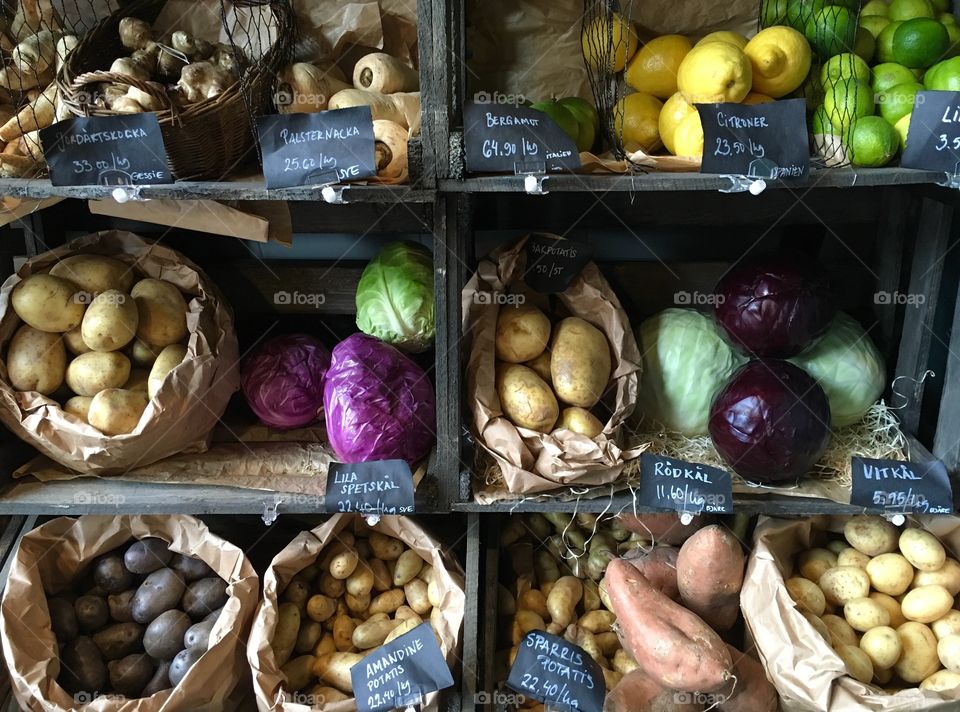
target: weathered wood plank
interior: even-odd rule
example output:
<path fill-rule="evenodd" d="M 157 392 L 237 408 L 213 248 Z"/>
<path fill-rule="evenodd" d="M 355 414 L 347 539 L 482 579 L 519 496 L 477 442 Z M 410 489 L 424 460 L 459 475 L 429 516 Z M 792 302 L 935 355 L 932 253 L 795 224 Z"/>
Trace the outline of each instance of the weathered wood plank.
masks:
<path fill-rule="evenodd" d="M 960 467 L 960 307 L 960 292 L 953 302 L 954 311 L 949 338 L 941 398 L 933 444 L 933 454 L 943 460 L 949 471 L 957 471 Z"/>

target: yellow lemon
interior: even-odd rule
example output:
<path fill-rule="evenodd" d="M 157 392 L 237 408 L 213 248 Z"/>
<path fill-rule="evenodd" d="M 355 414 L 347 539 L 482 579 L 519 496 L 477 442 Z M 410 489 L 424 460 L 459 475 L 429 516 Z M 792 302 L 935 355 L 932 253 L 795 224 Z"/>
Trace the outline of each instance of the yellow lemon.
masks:
<path fill-rule="evenodd" d="M 704 137 L 699 112 L 695 111 L 684 118 L 677 126 L 674 135 L 675 155 L 681 156 L 702 157 L 704 145 Z"/>
<path fill-rule="evenodd" d="M 680 66 L 678 74 L 678 88 L 690 103 L 740 102 L 750 90 L 752 81 L 751 63 L 740 48 L 727 42 L 718 41 L 695 46 L 686 56 Z"/>
<path fill-rule="evenodd" d="M 582 31 L 581 39 L 583 54 L 588 64 L 595 69 L 603 68 L 612 72 L 620 72 L 636 52 L 639 42 L 635 29 L 630 21 L 617 13 L 613 13 L 609 19 L 604 14 L 596 18 Z"/>
<path fill-rule="evenodd" d="M 615 105 L 613 115 L 615 132 L 621 136 L 624 149 L 629 152 L 641 150 L 649 154 L 661 146 L 661 140 L 659 132 L 659 118 L 663 105 L 657 98 L 647 93 L 639 92 L 625 96 Z"/>
<path fill-rule="evenodd" d="M 674 140 L 674 132 L 681 121 L 691 113 L 697 113 L 696 108 L 687 101 L 679 91 L 665 102 L 659 116 L 659 129 L 660 137 L 667 150 L 671 153 L 675 153 Z"/>
<path fill-rule="evenodd" d="M 775 101 L 774 97 L 755 92 L 750 92 L 740 103 L 744 105 L 753 105 L 771 103 Z"/>
<path fill-rule="evenodd" d="M 638 50 L 627 66 L 625 74 L 625 82 L 636 91 L 649 93 L 661 99 L 667 99 L 677 91 L 677 74 L 680 64 L 694 45 L 689 39 L 681 35 L 664 35 L 651 40 Z"/>
<path fill-rule="evenodd" d="M 811 47 L 803 34 L 791 28 L 783 26 L 775 26 L 760 31 L 754 38 L 749 41 L 744 51 L 752 66 L 753 90 L 760 93 L 776 98 L 782 97 L 800 87 L 808 75 L 812 59 Z"/>
<path fill-rule="evenodd" d="M 695 45 L 700 45 L 712 42 L 721 41 L 730 43 L 742 49 L 747 45 L 748 39 L 741 34 L 730 31 L 716 31 L 705 36 Z"/>
<path fill-rule="evenodd" d="M 894 126 L 900 138 L 900 148 L 905 149 L 906 147 L 907 137 L 912 116 L 912 112 L 907 114 L 899 119 Z"/>

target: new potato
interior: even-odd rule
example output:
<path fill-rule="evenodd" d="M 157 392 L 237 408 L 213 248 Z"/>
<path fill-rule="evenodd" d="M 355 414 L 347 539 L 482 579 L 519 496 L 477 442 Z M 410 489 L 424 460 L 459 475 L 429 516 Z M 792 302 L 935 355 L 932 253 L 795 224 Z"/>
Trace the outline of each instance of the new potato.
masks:
<path fill-rule="evenodd" d="M 850 600 L 867 597 L 869 593 L 870 585 L 869 578 L 865 570 L 850 566 L 839 566 L 825 572 L 818 583 L 824 594 L 827 603 L 834 606 L 843 605 Z"/>
<path fill-rule="evenodd" d="M 931 624 L 931 628 L 938 640 L 951 635 L 960 635 L 960 611 L 952 609 L 939 619 Z"/>
<path fill-rule="evenodd" d="M 866 631 L 860 641 L 860 647 L 870 659 L 875 669 L 891 669 L 899 659 L 902 653 L 902 646 L 896 630 L 888 626 L 879 626 Z"/>
<path fill-rule="evenodd" d="M 903 531 L 899 539 L 899 548 L 906 559 L 917 569 L 921 571 L 932 572 L 938 570 L 945 565 L 946 557 L 945 550 L 937 538 L 928 531 L 916 528 L 910 528 Z"/>
<path fill-rule="evenodd" d="M 872 662 L 866 653 L 858 647 L 850 645 L 840 645 L 835 650 L 847 667 L 848 671 L 852 677 L 864 684 L 869 684 L 873 678 L 874 673 Z"/>
<path fill-rule="evenodd" d="M 513 364 L 500 364 L 497 369 L 496 386 L 502 409 L 508 418 L 517 426 L 540 432 L 549 432 L 553 427 L 559 415 L 559 406 L 552 390 L 533 370 L 527 367 Z"/>
<path fill-rule="evenodd" d="M 22 392 L 34 391 L 44 395 L 50 395 L 62 385 L 66 369 L 66 352 L 60 334 L 41 331 L 25 324 L 16 331 L 10 343 L 7 356 L 7 365 L 10 382 L 14 389 Z"/>
<path fill-rule="evenodd" d="M 547 383 L 552 385 L 551 374 L 550 369 L 551 355 L 549 351 L 545 351 L 537 357 L 524 363 L 527 366 L 533 370 Z"/>
<path fill-rule="evenodd" d="M 115 352 L 90 352 L 76 357 L 71 361 L 66 370 L 66 384 L 75 394 L 92 397 L 106 389 L 119 389 L 128 381 L 130 374 L 130 360 L 122 354 Z"/>
<path fill-rule="evenodd" d="M 109 388 L 99 392 L 92 398 L 87 415 L 89 424 L 107 435 L 119 435 L 131 433 L 137 426 L 144 411 L 149 403 L 145 393 L 138 391 L 134 391 L 117 388 Z"/>
<path fill-rule="evenodd" d="M 181 344 L 173 344 L 164 348 L 156 359 L 149 373 L 147 388 L 148 396 L 152 399 L 157 395 L 167 375 L 182 362 L 187 353 L 187 347 Z"/>
<path fill-rule="evenodd" d="M 67 349 L 72 355 L 79 355 L 90 352 L 92 349 L 84 343 L 82 335 L 82 322 L 81 325 L 63 333 L 63 339 Z"/>
<path fill-rule="evenodd" d="M 937 644 L 938 657 L 942 665 L 947 669 L 953 672 L 960 672 L 960 635 L 949 635 L 940 639 Z"/>
<path fill-rule="evenodd" d="M 509 363 L 520 363 L 534 359 L 543 353 L 550 339 L 551 327 L 549 318 L 537 307 L 530 305 L 506 306 L 500 309 L 497 320 L 495 339 L 495 351 L 497 359 Z"/>
<path fill-rule="evenodd" d="M 591 413 L 586 409 L 576 406 L 571 406 L 563 409 L 561 413 L 559 422 L 555 425 L 557 430 L 566 429 L 592 439 L 598 436 L 603 430 L 603 424 Z"/>
<path fill-rule="evenodd" d="M 845 619 L 834 614 L 824 614 L 821 619 L 829 632 L 829 639 L 833 645 L 853 645 L 855 646 L 859 644 L 859 637 L 856 632 Z"/>
<path fill-rule="evenodd" d="M 952 690 L 960 685 L 960 673 L 955 672 L 948 670 L 940 670 L 922 681 L 919 688 L 926 690 L 935 691 L 935 692 Z"/>
<path fill-rule="evenodd" d="M 852 566 L 864 569 L 870 561 L 871 557 L 863 553 L 852 547 L 846 547 L 837 555 L 837 566 Z"/>
<path fill-rule="evenodd" d="M 151 346 L 140 339 L 135 339 L 130 349 L 130 357 L 134 365 L 140 368 L 150 369 L 163 348 Z"/>
<path fill-rule="evenodd" d="M 903 616 L 900 604 L 898 600 L 887 594 L 874 591 L 869 594 L 869 598 L 874 601 L 886 610 L 890 619 L 889 625 L 894 628 L 906 622 L 906 618 Z"/>
<path fill-rule="evenodd" d="M 865 632 L 883 626 L 888 626 L 890 622 L 889 614 L 883 607 L 868 597 L 850 599 L 844 605 L 844 618 L 854 630 Z"/>
<path fill-rule="evenodd" d="M 904 617 L 909 620 L 924 623 L 933 623 L 948 613 L 953 608 L 953 598 L 944 587 L 937 585 L 931 585 L 914 589 L 907 593 L 901 601 L 901 609 Z"/>
<path fill-rule="evenodd" d="M 943 566 L 934 571 L 917 571 L 914 576 L 912 584 L 915 588 L 928 585 L 940 585 L 947 589 L 951 595 L 956 596 L 960 591 L 960 564 L 954 559 L 950 558 L 946 558 Z"/>
<path fill-rule="evenodd" d="M 906 682 L 916 684 L 933 674 L 939 669 L 940 663 L 937 651 L 937 641 L 929 627 L 921 623 L 909 621 L 898 627 L 897 632 L 902 648 L 902 654 L 893 668 L 897 675 Z"/>
<path fill-rule="evenodd" d="M 887 553 L 872 558 L 865 568 L 870 579 L 872 587 L 877 591 L 893 596 L 901 595 L 909 588 L 914 578 L 914 569 L 908 560 L 898 553 Z"/>
<path fill-rule="evenodd" d="M 116 290 L 107 290 L 97 295 L 87 309 L 83 317 L 81 328 L 81 334 L 84 344 L 92 350 L 100 352 L 111 352 L 122 348 L 132 341 L 136 333 L 139 318 L 136 304 L 131 296 Z"/>
<path fill-rule="evenodd" d="M 14 287 L 11 297 L 12 306 L 17 315 L 29 325 L 41 331 L 62 333 L 72 330 L 81 324 L 87 303 L 80 297 L 76 284 L 48 274 L 35 274 L 28 277 Z"/>
<path fill-rule="evenodd" d="M 791 597 L 800 607 L 816 616 L 823 615 L 826 605 L 824 593 L 817 584 L 803 577 L 792 577 L 785 581 L 787 590 Z"/>
<path fill-rule="evenodd" d="M 800 553 L 797 560 L 798 570 L 803 577 L 814 582 L 819 581 L 820 577 L 829 569 L 838 566 L 838 558 L 835 553 L 823 548 L 814 548 Z"/>
<path fill-rule="evenodd" d="M 110 290 L 118 290 L 122 292 L 129 292 L 134 278 L 134 270 L 128 265 L 120 260 L 110 257 L 91 254 L 77 254 L 62 259 L 51 268 L 48 274 L 68 280 L 91 296 Z"/>
<path fill-rule="evenodd" d="M 568 317 L 555 326 L 551 346 L 551 379 L 557 398 L 568 404 L 590 409 L 600 400 L 610 379 L 611 365 L 610 346 L 604 333 L 586 321 L 577 317 Z"/>
<path fill-rule="evenodd" d="M 858 551 L 871 557 L 896 551 L 898 539 L 898 531 L 896 527 L 881 516 L 871 515 L 861 515 L 853 517 L 847 521 L 844 527 L 844 535 L 850 545 Z"/>
<path fill-rule="evenodd" d="M 147 278 L 134 285 L 130 293 L 136 302 L 139 318 L 136 336 L 146 343 L 156 347 L 162 347 L 182 341 L 188 334 L 186 321 L 187 305 L 181 292 L 175 285 L 159 279 Z"/>

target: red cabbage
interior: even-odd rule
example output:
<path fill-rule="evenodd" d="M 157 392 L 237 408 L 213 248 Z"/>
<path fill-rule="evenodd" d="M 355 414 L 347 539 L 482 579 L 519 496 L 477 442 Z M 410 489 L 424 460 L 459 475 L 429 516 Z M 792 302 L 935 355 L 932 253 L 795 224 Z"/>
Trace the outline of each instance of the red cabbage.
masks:
<path fill-rule="evenodd" d="M 348 463 L 390 459 L 402 459 L 413 465 L 427 455 L 435 442 L 436 413 L 434 389 L 428 377 L 420 367 L 395 348 L 365 334 L 357 332 L 333 348 L 331 366 L 327 373 L 324 389 L 324 407 L 329 441 L 338 457 Z"/>
<path fill-rule="evenodd" d="M 736 472 L 747 480 L 764 484 L 774 484 L 795 481 L 810 471 L 826 450 L 830 437 L 830 407 L 826 394 L 813 378 L 802 369 L 786 361 L 771 359 L 751 361 L 736 371 L 712 402 L 709 423 L 709 432 L 715 447 L 725 462 Z"/>
<path fill-rule="evenodd" d="M 715 314 L 718 322 L 733 345 L 757 357 L 787 358 L 799 354 L 826 331 L 837 310 L 826 277 L 820 265 L 801 253 L 783 252 L 745 260 L 732 268 L 720 281 L 715 290 Z"/>
<path fill-rule="evenodd" d="M 241 387 L 247 403 L 263 424 L 276 429 L 291 429 L 309 425 L 318 419 L 323 405 L 323 381 L 330 364 L 330 354 L 324 345 L 314 337 L 303 334 L 289 334 L 272 338 L 262 344 L 241 363 Z"/>

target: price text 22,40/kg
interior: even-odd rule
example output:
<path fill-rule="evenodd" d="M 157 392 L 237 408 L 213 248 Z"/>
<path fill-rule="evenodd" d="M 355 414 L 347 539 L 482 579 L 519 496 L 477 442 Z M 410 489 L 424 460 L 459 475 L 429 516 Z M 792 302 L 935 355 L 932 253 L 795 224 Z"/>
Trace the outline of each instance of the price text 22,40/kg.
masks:
<path fill-rule="evenodd" d="M 536 157 L 539 153 L 539 145 L 535 142 L 529 141 L 525 138 L 521 138 L 519 145 L 515 142 L 509 141 L 500 141 L 492 139 L 485 140 L 483 144 L 482 153 L 485 158 L 498 157 L 511 157 L 515 156 L 523 158 L 531 158 Z"/>
<path fill-rule="evenodd" d="M 713 156 L 724 156 L 749 155 L 755 158 L 764 158 L 766 151 L 763 145 L 748 138 L 746 142 L 740 141 L 730 142 L 727 138 L 721 137 L 717 137 Z"/>

